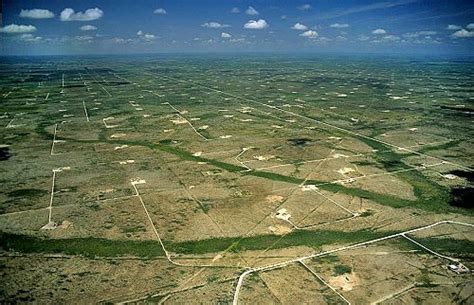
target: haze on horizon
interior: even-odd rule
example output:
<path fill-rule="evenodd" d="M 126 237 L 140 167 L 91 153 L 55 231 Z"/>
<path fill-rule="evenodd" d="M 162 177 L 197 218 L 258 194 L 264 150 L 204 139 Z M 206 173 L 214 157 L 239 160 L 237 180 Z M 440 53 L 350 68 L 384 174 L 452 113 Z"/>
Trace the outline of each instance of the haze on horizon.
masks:
<path fill-rule="evenodd" d="M 3 4 L 0 55 L 24 55 L 119 54 L 173 52 L 308 52 L 391 53 L 406 53 L 468 55 L 474 46 L 474 7 L 470 1 L 411 0 L 361 1 L 338 0 L 334 1 L 270 1 L 262 0 L 240 1 L 194 1 L 188 0 L 166 1 L 118 1 L 86 0 L 43 1 L 5 0 Z"/>

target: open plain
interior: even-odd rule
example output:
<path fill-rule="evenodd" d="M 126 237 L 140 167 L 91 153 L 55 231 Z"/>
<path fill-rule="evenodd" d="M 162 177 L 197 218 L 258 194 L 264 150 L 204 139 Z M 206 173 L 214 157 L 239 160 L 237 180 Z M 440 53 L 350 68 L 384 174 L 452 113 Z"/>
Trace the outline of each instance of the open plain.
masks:
<path fill-rule="evenodd" d="M 0 303 L 32 302 L 49 303 L 276 304 L 473 304 L 474 284 L 471 269 L 474 265 L 473 162 L 474 62 L 441 58 L 312 56 L 245 55 L 141 56 L 7 58 L 0 61 L 0 168 L 1 172 L 0 209 Z"/>

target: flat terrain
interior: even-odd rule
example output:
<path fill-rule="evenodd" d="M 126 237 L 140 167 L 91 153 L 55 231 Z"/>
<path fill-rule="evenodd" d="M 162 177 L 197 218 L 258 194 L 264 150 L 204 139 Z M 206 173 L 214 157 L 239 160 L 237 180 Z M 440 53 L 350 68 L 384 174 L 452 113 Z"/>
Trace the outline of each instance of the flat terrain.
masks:
<path fill-rule="evenodd" d="M 165 56 L 4 58 L 0 63 L 0 168 L 1 172 L 0 209 L 0 302 L 72 303 L 255 304 L 473 304 L 474 283 L 469 269 L 474 267 L 473 160 L 474 62 L 442 58 L 377 58 L 262 56 Z"/>

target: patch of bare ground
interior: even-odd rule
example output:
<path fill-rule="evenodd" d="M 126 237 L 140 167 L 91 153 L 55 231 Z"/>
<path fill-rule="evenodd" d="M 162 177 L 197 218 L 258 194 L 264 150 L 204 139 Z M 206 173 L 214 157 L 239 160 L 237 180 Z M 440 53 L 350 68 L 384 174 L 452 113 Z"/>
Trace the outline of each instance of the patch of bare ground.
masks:
<path fill-rule="evenodd" d="M 323 304 L 327 303 L 334 298 L 334 293 L 328 287 L 323 284 L 312 274 L 298 264 L 293 264 L 283 268 L 259 273 L 260 278 L 264 281 L 270 294 L 276 298 L 280 304 Z"/>
<path fill-rule="evenodd" d="M 355 304 L 373 302 L 386 301 L 398 292 L 411 289 L 413 287 L 419 287 L 432 288 L 440 293 L 440 299 L 447 299 L 452 298 L 452 289 L 461 294 L 465 282 L 469 275 L 456 275 L 447 269 L 447 261 L 441 260 L 435 256 L 428 254 L 398 238 L 398 239 L 382 242 L 365 247 L 342 251 L 334 255 L 308 261 L 308 265 L 321 275 L 321 277 L 348 299 L 351 303 Z M 438 287 L 447 285 L 452 288 L 447 289 L 438 289 Z"/>
<path fill-rule="evenodd" d="M 0 216 L 0 230 L 4 232 L 8 232 L 20 234 L 29 234 L 38 232 L 39 229 L 47 223 L 49 211 L 45 208 L 38 209 L 32 210 Z"/>
<path fill-rule="evenodd" d="M 66 206 L 53 209 L 54 221 L 60 223 L 63 221 L 68 221 L 72 224 L 66 228 L 59 228 L 48 231 L 50 238 L 84 238 L 92 236 L 99 238 L 111 239 L 146 240 L 154 239 L 153 232 L 146 222 L 146 215 L 142 209 L 139 209 L 140 205 L 138 198 L 131 197 L 120 200 L 111 200 L 100 203 L 92 203 L 88 206 Z"/>
<path fill-rule="evenodd" d="M 0 301 L 5 302 L 20 301 L 38 303 L 95 303 L 101 301 L 121 301 L 138 297 L 154 292 L 159 291 L 164 293 L 173 291 L 180 282 L 198 270 L 193 268 L 185 268 L 173 266 L 163 259 L 159 259 L 151 261 L 125 260 L 92 260 L 78 257 L 62 259 L 38 258 L 30 257 L 1 258 L 3 283 Z"/>
<path fill-rule="evenodd" d="M 402 231 L 433 223 L 439 221 L 449 219 L 455 219 L 459 221 L 470 222 L 469 217 L 455 214 L 439 214 L 421 211 L 414 208 L 395 208 L 384 206 L 369 200 L 358 197 L 346 195 L 341 193 L 333 193 L 321 190 L 320 192 L 338 203 L 344 207 L 352 211 L 357 212 L 360 216 L 350 219 L 324 225 L 324 229 L 333 230 L 351 231 L 365 229 L 390 232 L 397 231 Z"/>
<path fill-rule="evenodd" d="M 312 226 L 320 224 L 330 223 L 339 220 L 352 216 L 351 214 L 317 192 L 311 191 L 303 191 L 299 188 L 293 192 L 280 208 L 285 208 L 291 216 L 290 221 L 299 227 Z"/>
<path fill-rule="evenodd" d="M 269 226 L 282 224 L 272 218 L 271 214 L 287 197 L 291 189 L 289 184 L 277 182 L 276 183 L 253 177 L 244 177 L 230 181 L 223 181 L 211 182 L 213 178 L 200 176 L 192 185 L 184 181 L 181 190 L 167 191 L 151 194 L 144 194 L 143 198 L 158 229 L 163 235 L 164 239 L 177 241 L 203 239 L 219 237 L 233 237 L 245 235 L 266 234 L 270 233 Z M 224 179 L 225 175 L 221 178 L 219 175 L 218 179 Z"/>
<path fill-rule="evenodd" d="M 446 238 L 462 240 L 467 240 L 474 243 L 474 235 L 471 227 L 469 227 L 453 224 L 441 224 L 441 225 L 431 228 L 427 230 L 418 231 L 410 235 L 416 238 L 436 237 L 441 238 Z M 470 223 L 468 220 L 464 221 L 460 219 L 457 221 L 466 222 Z"/>
<path fill-rule="evenodd" d="M 235 285 L 233 280 L 230 280 L 224 283 L 218 282 L 214 282 L 218 280 L 210 277 L 208 280 L 209 282 L 204 286 L 193 289 L 187 290 L 183 292 L 173 294 L 166 298 L 165 304 L 230 304 L 232 301 L 234 287 Z"/>
<path fill-rule="evenodd" d="M 354 287 L 358 286 L 360 282 L 358 276 L 354 273 L 349 273 L 344 275 L 334 276 L 330 277 L 328 283 L 333 287 L 340 290 L 345 291 L 349 291 L 353 289 L 354 289 Z"/>
<path fill-rule="evenodd" d="M 370 191 L 377 193 L 390 195 L 409 200 L 416 200 L 417 198 L 413 191 L 413 187 L 408 183 L 400 179 L 395 175 L 385 172 L 376 170 L 374 171 L 364 173 L 367 175 L 371 175 L 373 174 L 378 176 L 370 177 L 371 176 L 356 179 L 353 183 L 345 184 L 345 186 L 357 188 Z"/>
<path fill-rule="evenodd" d="M 246 280 L 244 284 L 241 289 L 239 297 L 239 303 L 244 304 L 254 304 L 255 300 L 259 300 L 259 304 L 277 304 L 281 302 L 276 296 L 272 294 L 267 285 L 265 281 L 257 274 L 251 274 Z"/>
<path fill-rule="evenodd" d="M 293 258 L 300 257 L 316 253 L 315 249 L 305 246 L 299 246 L 297 247 L 290 247 L 279 249 L 271 249 L 271 248 L 264 250 L 247 251 L 240 253 L 242 257 L 246 260 L 249 265 L 253 267 L 257 267 L 280 263 L 289 260 Z"/>
<path fill-rule="evenodd" d="M 436 287 L 417 288 L 413 288 L 394 295 L 393 298 L 383 301 L 379 304 L 391 304 L 395 305 L 402 304 L 406 304 L 413 305 L 422 303 L 431 305 L 446 304 L 472 304 L 474 301 L 474 296 L 472 284 L 468 281 L 460 283 L 457 287 L 451 283 L 442 284 Z"/>

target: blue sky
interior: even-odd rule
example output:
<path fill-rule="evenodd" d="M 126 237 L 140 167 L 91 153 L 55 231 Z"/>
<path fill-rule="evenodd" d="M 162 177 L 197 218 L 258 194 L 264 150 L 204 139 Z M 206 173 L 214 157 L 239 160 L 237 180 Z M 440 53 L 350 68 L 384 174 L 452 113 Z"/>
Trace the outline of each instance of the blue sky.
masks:
<path fill-rule="evenodd" d="M 47 0 L 3 0 L 3 23 L 1 29 L 1 55 L 88 54 L 107 54 L 173 52 L 244 52 L 264 51 L 297 52 L 413 53 L 434 54 L 470 54 L 474 46 L 474 6 L 471 1 L 449 0 L 391 0 L 375 1 L 371 0 L 351 1 L 346 0 L 284 1 L 254 0 L 250 1 L 202 0 Z"/>

